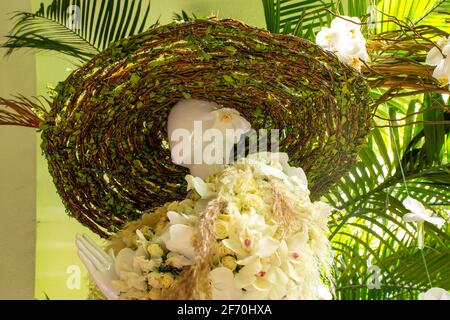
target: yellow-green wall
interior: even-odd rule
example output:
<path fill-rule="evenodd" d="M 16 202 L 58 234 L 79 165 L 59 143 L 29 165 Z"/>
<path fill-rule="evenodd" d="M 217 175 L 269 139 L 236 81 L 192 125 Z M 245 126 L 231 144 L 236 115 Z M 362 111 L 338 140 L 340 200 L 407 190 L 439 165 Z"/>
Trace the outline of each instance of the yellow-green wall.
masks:
<path fill-rule="evenodd" d="M 82 281 L 80 289 L 71 289 L 67 285 L 67 281 L 73 280 L 67 272 L 69 267 L 80 268 L 82 272 L 82 278 L 85 279 L 85 271 L 77 257 L 74 244 L 74 237 L 77 232 L 89 232 L 73 219 L 69 219 L 65 212 L 48 172 L 46 163 L 38 147 L 37 158 L 37 231 L 36 278 L 35 293 L 37 299 L 43 299 L 46 293 L 50 299 L 84 299 L 87 293 L 86 281 Z M 151 5 L 151 23 L 159 17 L 162 24 L 171 21 L 174 12 L 180 12 L 184 10 L 189 13 L 193 12 L 198 16 L 207 16 L 213 14 L 221 18 L 229 17 L 238 19 L 255 26 L 264 27 L 264 17 L 261 0 L 152 0 Z M 46 94 L 48 85 L 54 85 L 68 76 L 73 66 L 68 59 L 51 53 L 39 53 L 36 59 L 37 81 L 37 92 L 42 95 Z M 32 0 L 35 10 L 38 6 L 41 0 Z"/>
<path fill-rule="evenodd" d="M 32 129 L 1 126 L 0 131 L 0 299 L 33 299 L 35 242 L 35 224 L 36 161 L 34 156 L 36 151 L 36 134 Z M 21 93 L 27 96 L 35 95 L 36 76 L 35 71 L 35 56 L 29 52 L 14 56 L 7 59 L 3 58 L 5 52 L 3 48 L 0 52 L 0 96 L 5 98 L 15 94 Z M 17 0 L 15 1 L 0 1 L 0 42 L 7 40 L 3 37 L 13 25 L 6 13 L 18 10 L 29 10 L 31 6 L 31 0 Z"/>

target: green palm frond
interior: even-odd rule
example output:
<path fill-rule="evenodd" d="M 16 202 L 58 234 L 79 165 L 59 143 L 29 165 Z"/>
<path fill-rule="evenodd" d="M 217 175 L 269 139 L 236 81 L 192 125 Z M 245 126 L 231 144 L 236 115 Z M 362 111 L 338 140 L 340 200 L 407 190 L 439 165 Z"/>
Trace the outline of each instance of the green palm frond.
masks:
<path fill-rule="evenodd" d="M 41 50 L 52 50 L 72 56 L 81 61 L 85 61 L 97 53 L 105 49 L 110 43 L 131 35 L 142 32 L 147 27 L 150 8 L 150 4 L 145 5 L 142 0 L 54 0 L 47 8 L 43 2 L 36 13 L 20 12 L 15 14 L 16 24 L 7 37 L 8 39 L 1 47 L 9 48 L 7 55 L 20 48 L 31 48 Z"/>
<path fill-rule="evenodd" d="M 381 0 L 377 2 L 378 11 L 377 16 L 377 21 L 385 21 L 392 20 L 392 17 L 417 25 L 430 25 L 444 30 L 448 32 L 450 25 L 449 21 L 450 17 L 449 13 L 450 7 L 450 1 L 446 0 L 409 0 L 405 1 L 387 0 Z M 398 30 L 399 28 L 394 22 L 384 22 L 377 24 L 377 31 L 382 32 L 394 30 Z"/>
<path fill-rule="evenodd" d="M 190 16 L 186 11 L 182 10 L 181 13 L 174 13 L 173 17 L 175 21 L 184 22 L 192 21 L 198 18 L 197 17 L 193 12 Z"/>
<path fill-rule="evenodd" d="M 369 14 L 373 14 L 374 12 L 373 8 L 372 7 L 373 5 L 371 0 L 354 0 L 352 1 L 345 1 L 344 6 L 344 11 L 345 15 L 351 16 L 354 17 L 362 17 Z"/>
<path fill-rule="evenodd" d="M 445 31 L 450 34 L 450 0 L 440 0 L 433 8 L 433 9 L 422 17 L 419 21 L 420 24 L 433 26 L 440 29 Z"/>
<path fill-rule="evenodd" d="M 405 1 L 389 0 L 380 0 L 376 1 L 366 0 L 339 1 L 327 0 L 318 1 L 306 0 L 263 0 L 264 9 L 267 29 L 272 32 L 279 33 L 292 34 L 312 40 L 320 27 L 329 25 L 334 13 L 351 16 L 356 16 L 369 23 L 373 22 L 373 31 L 380 33 L 400 29 L 394 20 L 400 20 L 410 25 L 431 25 L 450 34 L 450 0 L 409 0 Z"/>
<path fill-rule="evenodd" d="M 450 167 L 448 150 L 450 125 L 446 124 L 435 124 L 450 120 L 449 113 L 441 109 L 450 109 L 443 101 L 440 95 L 427 95 L 423 100 L 415 99 L 405 104 L 398 99 L 381 106 L 377 112 L 376 124 L 390 126 L 390 128 L 380 128 L 374 129 L 366 145 L 359 154 L 360 160 L 355 166 L 328 195 L 328 200 L 340 209 L 351 210 L 375 199 L 385 201 L 380 196 L 387 190 L 401 201 L 407 196 L 407 187 L 412 196 L 416 195 L 425 201 L 432 200 L 450 206 Z M 405 119 L 401 121 L 388 121 L 382 119 L 398 119 Z M 406 179 L 406 185 L 402 182 Z"/>
<path fill-rule="evenodd" d="M 448 217 L 444 210 L 450 208 L 450 140 L 449 136 L 450 126 L 442 122 L 450 119 L 450 106 L 445 105 L 440 95 L 427 95 L 409 100 L 394 99 L 381 106 L 374 121 L 379 127 L 374 130 L 360 153 L 358 163 L 325 198 L 340 211 L 333 217 L 330 227 L 332 231 L 331 240 L 338 259 L 336 272 L 337 284 L 337 297 L 343 299 L 407 299 L 416 298 L 418 293 L 429 287 L 430 279 L 434 286 L 450 289 L 450 239 L 448 222 L 442 230 L 432 225 L 426 224 L 426 247 L 423 251 L 424 258 L 417 246 L 415 227 L 403 221 L 403 215 L 407 213 L 401 202 L 409 195 L 421 201 L 443 217 Z M 367 283 L 373 275 L 369 267 L 368 262 L 380 269 L 381 285 L 380 289 L 369 289 Z M 387 121 L 392 127 L 382 128 L 386 121 L 382 119 L 399 119 L 394 121 Z"/>
<path fill-rule="evenodd" d="M 264 8 L 267 29 L 272 32 L 277 33 L 291 34 L 305 38 L 312 39 L 318 28 L 331 22 L 332 16 L 330 13 L 336 11 L 335 1 L 331 0 L 313 1 L 315 0 L 262 0 Z"/>
<path fill-rule="evenodd" d="M 421 253 L 415 244 L 415 229 L 410 225 L 406 225 L 400 217 L 402 211 L 401 204 L 393 197 L 391 201 L 396 202 L 389 212 L 385 211 L 358 212 L 358 214 L 347 219 L 333 235 L 332 240 L 336 258 L 336 294 L 339 299 L 416 299 L 418 294 L 431 286 L 450 288 L 450 253 L 448 247 L 450 242 L 446 239 L 443 245 L 429 232 L 426 238 L 427 245 Z"/>
<path fill-rule="evenodd" d="M 431 235 L 426 238 L 427 245 L 422 252 L 415 246 L 415 230 L 410 226 L 405 224 L 398 218 L 393 218 L 391 213 L 367 214 L 360 217 L 354 217 L 349 220 L 332 239 L 333 246 L 336 256 L 336 294 L 339 299 L 416 299 L 418 294 L 433 286 L 449 288 L 450 270 L 449 266 L 450 256 L 448 249 L 442 248 Z"/>

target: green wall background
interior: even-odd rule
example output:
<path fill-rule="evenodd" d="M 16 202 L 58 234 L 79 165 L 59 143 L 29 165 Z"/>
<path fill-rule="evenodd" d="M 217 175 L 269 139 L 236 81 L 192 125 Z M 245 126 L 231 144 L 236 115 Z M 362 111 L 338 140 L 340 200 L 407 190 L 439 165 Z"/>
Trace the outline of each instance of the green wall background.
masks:
<path fill-rule="evenodd" d="M 36 134 L 32 129 L 8 126 L 0 126 L 0 271 L 0 300 L 9 299 L 34 299 L 34 290 L 36 211 L 35 199 L 36 189 Z M 0 48 L 0 96 L 5 98 L 18 93 L 28 96 L 36 95 L 35 55 L 29 51 L 6 58 L 2 57 L 6 50 Z M 0 42 L 6 41 L 4 37 L 13 25 L 9 18 L 8 13 L 18 10 L 31 10 L 31 0 L 16 0 L 14 1 L 0 1 Z"/>
<path fill-rule="evenodd" d="M 76 220 L 69 218 L 66 214 L 48 172 L 46 162 L 38 146 L 37 154 L 37 223 L 36 270 L 35 295 L 37 299 L 45 299 L 46 295 L 51 299 L 85 299 L 87 295 L 86 271 L 77 257 L 74 242 L 76 233 L 87 233 L 100 242 L 102 241 L 79 224 Z M 216 15 L 220 18 L 236 18 L 256 27 L 264 27 L 264 15 L 261 0 L 152 0 L 151 5 L 151 23 L 160 18 L 161 23 L 170 22 L 174 12 L 180 13 L 182 9 L 189 13 L 194 13 L 198 16 Z M 53 86 L 66 78 L 74 67 L 69 58 L 52 53 L 38 53 L 36 58 L 37 90 L 37 95 L 47 95 L 48 87 Z M 78 268 L 81 272 L 81 285 L 78 289 L 74 280 L 77 274 L 72 272 Z M 32 0 L 33 10 L 37 9 L 42 0 Z"/>

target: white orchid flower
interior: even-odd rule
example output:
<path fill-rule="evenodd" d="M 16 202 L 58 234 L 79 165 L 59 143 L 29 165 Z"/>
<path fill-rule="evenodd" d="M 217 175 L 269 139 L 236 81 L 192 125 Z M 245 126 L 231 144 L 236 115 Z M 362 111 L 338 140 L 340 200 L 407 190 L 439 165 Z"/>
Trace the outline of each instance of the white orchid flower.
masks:
<path fill-rule="evenodd" d="M 228 239 L 223 240 L 223 244 L 228 248 L 234 252 L 240 257 L 244 259 L 246 258 L 251 259 L 252 256 L 263 257 L 267 257 L 273 254 L 277 249 L 279 245 L 279 242 L 273 238 L 269 237 L 263 236 L 259 233 L 253 232 L 246 230 L 247 231 L 239 235 L 231 233 Z M 243 259 L 240 263 L 245 263 Z"/>
<path fill-rule="evenodd" d="M 360 32 L 361 26 L 361 22 L 359 18 L 355 17 L 343 16 L 339 16 L 341 17 L 337 17 L 332 21 L 330 26 L 332 30 L 336 30 L 342 32 L 348 32 L 350 37 L 355 37 L 358 32 Z"/>
<path fill-rule="evenodd" d="M 450 56 L 445 57 L 447 58 L 441 59 L 441 60 L 434 70 L 432 75 L 440 84 L 445 85 L 450 84 Z"/>
<path fill-rule="evenodd" d="M 443 218 L 437 217 L 432 216 L 432 211 L 425 208 L 423 204 L 417 200 L 412 198 L 408 196 L 403 202 L 403 204 L 407 209 L 411 211 L 410 213 L 406 214 L 403 218 L 405 222 L 413 222 L 417 223 L 418 229 L 418 245 L 421 250 L 424 246 L 424 230 L 423 225 L 425 221 L 432 224 L 436 225 L 440 228 L 445 221 Z"/>
<path fill-rule="evenodd" d="M 169 115 L 168 122 L 168 135 L 172 160 L 176 164 L 188 168 L 193 176 L 205 178 L 222 170 L 224 165 L 228 162 L 232 149 L 233 145 L 239 141 L 241 136 L 250 130 L 251 126 L 249 122 L 239 114 L 237 110 L 230 108 L 222 108 L 214 102 L 204 101 L 193 99 L 180 100 L 172 109 Z M 217 157 L 206 158 L 204 151 L 212 144 Z M 206 138 L 207 135 L 210 139 Z"/>
<path fill-rule="evenodd" d="M 433 217 L 431 210 L 425 208 L 423 204 L 417 200 L 410 197 L 408 197 L 403 201 L 403 205 L 410 211 L 412 211 L 404 216 L 404 220 L 407 222 L 423 222 L 425 221 L 438 226 L 440 228 L 445 222 L 445 220 L 439 217 Z"/>
<path fill-rule="evenodd" d="M 441 60 L 445 58 L 441 52 L 442 51 L 444 51 L 444 48 L 446 49 L 445 51 L 447 51 L 447 47 L 450 47 L 450 37 L 449 35 L 448 39 L 441 37 L 437 42 L 437 47 L 433 47 L 428 53 L 426 59 L 426 63 L 432 66 L 437 66 L 441 61 Z"/>
<path fill-rule="evenodd" d="M 428 53 L 426 59 L 426 63 L 432 66 L 436 66 L 432 75 L 435 78 L 443 85 L 450 84 L 450 36 L 447 38 L 441 37 L 437 42 L 437 47 L 433 47 Z"/>
<path fill-rule="evenodd" d="M 242 214 L 231 219 L 233 219 L 228 228 L 229 238 L 222 241 L 225 246 L 237 254 L 238 258 L 241 259 L 251 258 L 252 256 L 263 257 L 267 257 L 273 254 L 277 249 L 280 243 L 272 237 L 277 228 L 266 224 L 263 216 L 256 213 L 254 209 L 251 209 L 249 213 Z M 240 262 L 243 264 L 246 262 Z"/>
<path fill-rule="evenodd" d="M 369 58 L 366 47 L 366 41 L 361 32 L 361 22 L 359 18 L 355 17 L 342 16 L 334 19 L 329 28 L 323 27 L 316 37 L 316 44 L 320 46 L 324 49 L 335 53 L 339 60 L 356 69 L 360 70 L 362 65 L 361 61 L 368 61 Z"/>
<path fill-rule="evenodd" d="M 341 41 L 341 37 L 339 33 L 327 27 L 323 27 L 318 33 L 316 37 L 316 44 L 323 48 L 323 49 L 334 52 L 338 50 L 340 41 Z"/>
<path fill-rule="evenodd" d="M 300 233 L 298 233 L 287 242 L 283 240 L 280 245 L 278 252 L 281 261 L 283 261 L 285 266 L 286 271 L 290 277 L 298 283 L 302 281 L 300 274 L 302 273 L 297 271 L 296 266 L 301 262 L 302 256 L 301 252 L 307 242 L 307 235 Z"/>
<path fill-rule="evenodd" d="M 450 292 L 444 289 L 440 288 L 434 287 L 423 293 L 419 293 L 419 300 L 450 300 Z"/>
<path fill-rule="evenodd" d="M 160 240 L 170 252 L 168 254 L 166 263 L 178 268 L 188 265 L 191 265 L 195 256 L 195 250 L 192 243 L 195 230 L 194 226 L 197 217 L 185 215 L 174 211 L 167 211 L 167 217 L 170 222 L 166 229 L 160 237 Z"/>
<path fill-rule="evenodd" d="M 267 258 L 261 258 L 254 256 L 247 260 L 246 264 L 235 274 L 234 281 L 237 287 L 246 289 L 246 299 L 269 299 L 273 300 L 278 299 L 282 299 L 286 297 L 288 293 L 288 288 L 290 281 L 289 277 L 281 267 L 281 261 L 277 255 L 273 255 Z"/>

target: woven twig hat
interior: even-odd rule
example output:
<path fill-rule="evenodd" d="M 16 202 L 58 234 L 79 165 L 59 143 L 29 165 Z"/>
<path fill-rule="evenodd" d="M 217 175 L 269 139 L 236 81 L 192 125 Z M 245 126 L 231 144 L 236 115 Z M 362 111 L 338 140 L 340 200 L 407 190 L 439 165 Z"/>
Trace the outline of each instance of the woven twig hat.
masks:
<path fill-rule="evenodd" d="M 139 35 L 118 42 L 70 75 L 68 79 L 58 85 L 50 114 L 41 126 L 43 139 L 42 148 L 48 160 L 49 169 L 61 197 L 70 214 L 97 233 L 105 237 L 117 231 L 128 221 L 136 219 L 146 210 L 150 210 L 168 201 L 184 198 L 186 189 L 184 176 L 189 172 L 171 161 L 166 129 L 169 111 L 180 99 L 189 98 L 212 101 L 224 106 L 237 109 L 252 125 L 254 129 L 280 129 L 280 150 L 288 153 L 293 165 L 304 168 L 310 182 L 310 189 L 314 197 L 320 196 L 350 168 L 369 128 L 371 112 L 368 87 L 364 78 L 359 72 L 339 62 L 335 55 L 328 53 L 309 41 L 292 36 L 275 34 L 248 26 L 237 21 L 208 19 L 159 27 Z"/>

